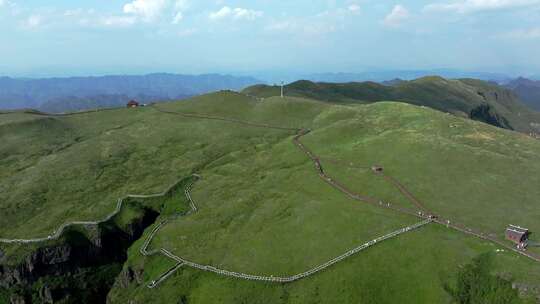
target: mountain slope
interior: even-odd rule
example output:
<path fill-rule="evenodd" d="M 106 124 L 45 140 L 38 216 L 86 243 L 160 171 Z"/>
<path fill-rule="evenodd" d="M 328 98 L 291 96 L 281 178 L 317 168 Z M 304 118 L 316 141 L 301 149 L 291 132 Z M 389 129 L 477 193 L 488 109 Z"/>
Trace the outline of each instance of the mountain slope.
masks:
<path fill-rule="evenodd" d="M 533 109 L 540 111 L 540 81 L 531 80 L 524 78 L 519 78 L 509 82 L 504 86 L 510 89 L 526 104 Z"/>
<path fill-rule="evenodd" d="M 387 102 L 365 105 L 339 105 L 302 98 L 268 98 L 263 101 L 238 93 L 220 92 L 182 101 L 135 109 L 119 109 L 64 116 L 52 116 L 37 112 L 0 114 L 0 211 L 8 216 L 0 217 L 0 238 L 23 238 L 45 236 L 65 221 L 101 219 L 115 209 L 117 199 L 127 194 L 158 194 L 177 181 L 187 179 L 195 172 L 201 176 L 191 193 L 199 211 L 185 215 L 189 207 L 182 183 L 167 196 L 153 200 L 134 198 L 122 213 L 102 228 L 118 225 L 147 207 L 159 213 L 158 218 L 127 251 L 125 262 L 108 297 L 110 303 L 329 303 L 447 303 L 451 299 L 444 287 L 462 265 L 481 253 L 494 253 L 494 273 L 514 277 L 519 286 L 540 286 L 540 265 L 508 250 L 499 253 L 495 244 L 434 224 L 381 243 L 311 277 L 289 284 L 275 284 L 238 280 L 183 266 L 154 290 L 146 286 L 176 264 L 160 254 L 145 257 L 139 252 L 145 240 L 162 221 L 169 220 L 152 240 L 149 250 L 164 248 L 179 256 L 199 263 L 233 271 L 269 276 L 290 275 L 309 269 L 375 238 L 417 222 L 418 218 L 348 197 L 322 180 L 311 160 L 294 143 L 295 131 L 268 128 L 263 125 L 312 129 L 302 139 L 303 144 L 319 157 L 325 170 L 345 187 L 401 208 L 415 208 L 409 199 L 379 175 L 373 174 L 370 167 L 375 164 L 383 166 L 385 174 L 395 177 L 424 204 L 435 213 L 503 240 L 506 224 L 515 223 L 539 231 L 537 199 L 540 195 L 540 142 L 521 134 L 404 103 Z M 87 237 L 94 246 L 100 246 L 100 232 L 91 227 L 78 227 L 63 239 L 39 245 L 0 245 L 0 301 L 4 294 L 27 292 L 37 296 L 46 294 L 46 286 L 56 300 L 61 300 L 67 283 L 79 280 L 77 276 L 58 277 L 58 272 L 22 287 L 5 278 L 45 273 L 45 268 L 68 263 L 71 248 L 63 242 L 74 238 L 80 245 Z M 9 272 L 18 263 L 35 271 Z M 40 246 L 45 247 L 35 259 L 31 252 Z M 185 216 L 170 216 L 182 211 Z"/>
<path fill-rule="evenodd" d="M 474 113 L 483 113 L 490 116 L 477 116 L 473 118 L 499 126 L 524 132 L 540 132 L 537 124 L 540 122 L 540 114 L 529 110 L 511 91 L 487 82 L 472 79 L 450 80 L 439 77 L 427 77 L 409 81 L 403 82 L 388 86 L 372 82 L 335 84 L 331 83 L 315 83 L 308 81 L 299 81 L 286 86 L 286 95 L 305 97 L 326 101 L 342 103 L 369 103 L 387 100 L 396 100 L 422 106 L 427 106 L 445 112 L 449 112 L 462 117 L 470 117 Z M 260 85 L 245 89 L 244 93 L 262 97 L 277 96 L 280 88 Z M 488 112 L 481 110 L 489 106 Z"/>
<path fill-rule="evenodd" d="M 178 99 L 224 89 L 238 90 L 257 83 L 255 79 L 247 77 L 236 77 L 216 74 L 200 75 L 151 74 L 142 76 L 119 76 L 85 77 L 38 79 L 15 79 L 6 77 L 0 78 L 0 109 L 42 108 L 42 110 L 64 112 L 104 107 L 117 106 L 130 99 L 140 99 L 145 102 Z"/>

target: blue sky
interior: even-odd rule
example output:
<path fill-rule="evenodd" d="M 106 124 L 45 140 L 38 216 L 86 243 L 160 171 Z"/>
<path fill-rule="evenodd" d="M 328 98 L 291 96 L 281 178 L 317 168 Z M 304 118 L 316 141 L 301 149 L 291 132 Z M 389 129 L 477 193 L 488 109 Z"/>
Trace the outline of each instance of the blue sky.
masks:
<path fill-rule="evenodd" d="M 424 69 L 447 68 L 482 71 L 528 74 L 540 74 L 540 0 L 413 0 L 405 1 L 369 0 L 253 0 L 247 1 L 207 0 L 0 0 L 0 74 L 18 76 L 34 76 L 164 72 L 191 73 L 223 72 L 247 73 L 259 71 L 342 72 L 358 72 L 373 69 Z"/>

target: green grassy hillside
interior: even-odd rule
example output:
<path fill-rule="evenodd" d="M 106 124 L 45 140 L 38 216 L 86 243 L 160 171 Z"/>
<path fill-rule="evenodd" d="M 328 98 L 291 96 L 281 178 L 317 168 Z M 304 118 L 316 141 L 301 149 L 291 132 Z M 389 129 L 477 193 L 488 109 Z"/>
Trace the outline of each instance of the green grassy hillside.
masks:
<path fill-rule="evenodd" d="M 114 210 L 117 198 L 129 193 L 143 194 L 160 192 L 176 180 L 198 173 L 203 178 L 195 184 L 192 195 L 199 208 L 197 213 L 177 219 L 164 226 L 151 243 L 151 248 L 166 248 L 175 254 L 196 262 L 235 271 L 265 275 L 292 275 L 306 270 L 374 238 L 419 221 L 413 217 L 352 200 L 323 182 L 317 175 L 310 160 L 292 142 L 294 132 L 247 126 L 230 122 L 192 118 L 160 112 L 151 107 L 55 117 L 18 113 L 0 115 L 0 169 L 0 207 L 2 212 L 0 238 L 26 238 L 46 235 L 62 222 L 85 219 L 99 219 Z M 286 127 L 301 127 L 313 129 L 302 141 L 321 158 L 327 172 L 353 190 L 407 208 L 415 207 L 382 178 L 363 168 L 380 163 L 388 174 L 397 178 L 428 207 L 438 214 L 502 239 L 507 223 L 519 224 L 539 232 L 540 198 L 540 143 L 524 135 L 425 108 L 394 102 L 384 102 L 367 105 L 339 105 L 292 97 L 283 99 L 271 97 L 261 101 L 233 92 L 219 92 L 176 103 L 156 105 L 159 109 L 173 112 L 200 113 Z M 174 264 L 162 256 L 143 257 L 139 251 L 144 239 L 139 240 L 129 249 L 128 260 L 109 297 L 112 303 L 352 303 L 445 303 L 451 300 L 444 287 L 453 280 L 460 266 L 482 253 L 493 253 L 495 257 L 494 273 L 514 278 L 521 286 L 540 286 L 540 264 L 509 251 L 496 252 L 497 246 L 434 224 L 370 248 L 321 273 L 301 281 L 283 285 L 241 281 L 183 267 L 155 290 L 145 286 Z M 21 254 L 21 249 L 0 246 L 6 254 Z M 180 195 L 174 200 L 187 206 L 186 198 Z M 171 212 L 164 211 L 157 223 Z M 140 204 L 154 204 L 141 199 Z"/>
<path fill-rule="evenodd" d="M 450 80 L 439 77 L 426 77 L 411 81 L 404 81 L 391 86 L 387 86 L 372 82 L 335 84 L 336 83 L 315 83 L 308 81 L 299 81 L 285 86 L 286 95 L 311 98 L 319 100 L 340 103 L 369 103 L 388 100 L 400 101 L 422 106 L 427 106 L 445 112 L 449 112 L 464 117 L 469 117 L 504 128 L 517 130 L 523 132 L 539 132 L 537 125 L 540 121 L 540 114 L 529 109 L 510 90 L 482 81 L 472 79 Z M 244 93 L 260 97 L 280 96 L 280 91 L 278 87 L 259 85 L 244 89 Z M 489 106 L 489 111 L 479 111 L 481 106 Z M 471 112 L 479 114 L 471 116 Z"/>

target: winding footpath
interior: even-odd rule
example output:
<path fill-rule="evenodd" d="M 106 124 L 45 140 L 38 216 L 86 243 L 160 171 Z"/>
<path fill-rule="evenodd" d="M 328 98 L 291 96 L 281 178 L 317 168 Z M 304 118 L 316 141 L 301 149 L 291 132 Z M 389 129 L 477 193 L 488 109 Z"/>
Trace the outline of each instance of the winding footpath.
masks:
<path fill-rule="evenodd" d="M 120 212 L 126 199 L 133 198 L 143 199 L 164 197 L 167 194 L 180 183 L 184 179 L 180 179 L 173 184 L 169 187 L 163 192 L 155 194 L 142 195 L 138 194 L 130 194 L 118 199 L 116 207 L 114 211 L 101 220 L 95 221 L 73 221 L 63 224 L 49 235 L 45 237 L 30 239 L 8 239 L 0 238 L 0 243 L 11 244 L 26 244 L 37 243 L 55 240 L 59 239 L 62 235 L 66 229 L 75 226 L 97 226 L 106 222 L 110 220 Z"/>
<path fill-rule="evenodd" d="M 302 142 L 302 138 L 310 133 L 309 129 L 282 127 L 230 118 L 194 113 L 187 113 L 161 109 L 155 105 L 151 108 L 164 114 L 181 116 L 187 118 L 213 120 L 243 125 L 247 127 L 262 128 L 294 132 L 293 144 L 310 159 L 316 172 L 322 181 L 351 199 L 357 201 L 419 218 L 420 222 L 379 237 L 350 250 L 336 257 L 306 271 L 292 276 L 267 276 L 242 273 L 221 269 L 208 265 L 204 265 L 184 259 L 164 248 L 149 250 L 152 241 L 157 234 L 167 223 L 180 217 L 189 215 L 199 211 L 191 195 L 191 191 L 194 183 L 202 177 L 193 174 L 193 181 L 185 187 L 184 192 L 191 209 L 186 213 L 178 213 L 158 223 L 150 232 L 140 249 L 140 253 L 145 256 L 161 255 L 174 261 L 175 265 L 164 273 L 158 278 L 147 285 L 148 288 L 155 288 L 182 267 L 188 267 L 225 276 L 247 280 L 261 281 L 277 283 L 290 283 L 310 276 L 320 272 L 345 259 L 379 243 L 417 229 L 431 223 L 435 223 L 496 244 L 540 263 L 540 257 L 528 252 L 521 251 L 496 238 L 477 231 L 435 214 L 430 210 L 403 185 L 396 179 L 382 172 L 374 173 L 381 175 L 389 183 L 398 189 L 411 203 L 415 208 L 406 208 L 352 191 L 342 183 L 331 176 L 324 170 L 321 158 L 314 153 Z M 118 200 L 115 210 L 100 221 L 75 221 L 64 224 L 47 237 L 31 239 L 0 239 L 0 243 L 17 244 L 23 244 L 45 242 L 58 239 L 68 227 L 77 226 L 96 226 L 108 221 L 120 212 L 126 199 L 131 198 L 156 198 L 163 197 L 183 180 L 179 180 L 161 193 L 146 195 L 128 195 Z M 68 114 L 47 114 L 42 112 L 33 114 L 48 116 L 63 116 L 83 114 L 87 112 Z M 324 159 L 329 162 L 340 163 L 339 161 Z M 371 169 L 368 167 L 353 167 L 359 169 Z"/>
<path fill-rule="evenodd" d="M 161 248 L 149 251 L 148 248 L 156 234 L 170 221 L 185 214 L 174 214 L 171 218 L 161 221 L 151 232 L 141 247 L 140 252 L 142 255 L 147 257 L 159 254 L 176 262 L 175 266 L 165 272 L 157 279 L 148 284 L 147 287 L 151 289 L 155 288 L 169 277 L 176 271 L 183 266 L 189 267 L 203 271 L 210 272 L 220 275 L 235 278 L 246 280 L 270 282 L 275 283 L 289 283 L 306 278 L 324 270 L 366 249 L 384 241 L 417 229 L 432 222 L 431 218 L 400 229 L 392 232 L 360 245 L 334 258 L 312 268 L 304 272 L 289 276 L 270 276 L 249 274 L 220 269 L 210 265 L 205 265 L 190 261 L 176 255 L 164 248 Z M 192 198 L 191 193 L 194 181 L 185 188 L 185 195 L 192 209 L 184 215 L 194 214 L 198 210 L 195 203 Z M 194 175 L 195 181 L 201 177 L 197 175 Z"/>

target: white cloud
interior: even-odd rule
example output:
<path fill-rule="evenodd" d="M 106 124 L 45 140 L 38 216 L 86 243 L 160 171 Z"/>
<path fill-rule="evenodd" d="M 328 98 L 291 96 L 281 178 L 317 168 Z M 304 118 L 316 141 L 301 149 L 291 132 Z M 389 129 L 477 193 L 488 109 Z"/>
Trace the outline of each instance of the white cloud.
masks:
<path fill-rule="evenodd" d="M 87 17 L 92 16 L 96 14 L 96 11 L 93 9 L 89 9 L 85 10 L 85 9 L 78 8 L 78 9 L 67 10 L 63 12 L 64 17 L 74 17 L 72 18 L 81 17 Z"/>
<path fill-rule="evenodd" d="M 13 3 L 8 0 L 0 0 L 0 8 L 6 6 L 12 6 L 15 4 Z"/>
<path fill-rule="evenodd" d="M 345 7 L 339 7 L 323 11 L 314 15 L 306 16 L 295 16 L 283 17 L 278 19 L 274 19 L 264 28 L 268 31 L 281 32 L 285 32 L 289 34 L 303 36 L 307 39 L 313 38 L 315 36 L 320 37 L 343 30 L 347 29 L 347 18 L 360 13 L 361 7 L 354 2 L 349 2 L 349 5 Z"/>
<path fill-rule="evenodd" d="M 108 13 L 93 9 L 74 8 L 65 10 L 58 10 L 53 9 L 30 12 L 20 19 L 19 26 L 24 29 L 53 28 L 69 25 L 71 26 L 76 25 L 86 27 L 98 27 L 123 28 L 132 26 L 142 22 L 169 22 L 174 24 L 178 24 L 184 19 L 184 15 L 181 9 L 185 9 L 189 6 L 187 0 L 135 0 L 124 5 L 124 12 L 112 13 Z M 13 1 L 5 0 L 1 0 L 4 6 L 12 7 L 16 6 Z"/>
<path fill-rule="evenodd" d="M 230 7 L 226 6 L 219 10 L 220 11 L 210 13 L 209 17 L 211 18 L 209 19 L 215 19 L 213 20 L 225 18 L 231 15 L 232 14 L 232 10 Z"/>
<path fill-rule="evenodd" d="M 240 8 L 235 8 L 234 11 L 234 18 L 237 19 L 244 19 L 253 20 L 257 18 L 262 17 L 263 13 L 262 11 L 251 10 Z"/>
<path fill-rule="evenodd" d="M 15 3 L 9 0 L 0 0 L 0 8 L 5 7 L 7 7 L 9 9 L 13 9 L 16 5 Z"/>
<path fill-rule="evenodd" d="M 225 6 L 218 11 L 210 13 L 209 18 L 213 20 L 219 20 L 223 19 L 230 18 L 237 20 L 243 19 L 248 20 L 253 20 L 263 16 L 263 12 L 249 9 L 241 8 L 232 8 Z"/>
<path fill-rule="evenodd" d="M 217 19 L 222 19 L 230 16 L 231 14 L 232 16 L 232 10 L 230 7 L 226 6 L 225 6 L 218 11 L 210 13 L 209 17 L 212 19 L 216 20 Z"/>
<path fill-rule="evenodd" d="M 430 4 L 424 7 L 424 11 L 430 12 L 435 11 L 451 11 L 461 13 L 468 13 L 480 11 L 506 9 L 540 5 L 540 0 L 453 0 L 455 1 L 444 3 L 438 3 Z"/>
<path fill-rule="evenodd" d="M 173 19 L 172 24 L 179 24 L 184 18 L 184 11 L 185 11 L 189 8 L 189 4 L 188 0 L 176 0 L 174 6 L 174 15 Z"/>
<path fill-rule="evenodd" d="M 82 9 L 75 9 L 71 10 L 68 10 L 64 11 L 64 16 L 67 17 L 79 16 L 80 15 L 84 12 L 83 11 Z"/>
<path fill-rule="evenodd" d="M 179 37 L 187 37 L 192 35 L 196 33 L 197 31 L 196 29 L 192 28 L 187 28 L 189 29 L 182 30 L 177 33 Z"/>
<path fill-rule="evenodd" d="M 174 17 L 172 23 L 174 24 L 178 24 L 183 20 L 184 16 L 182 12 L 183 11 L 178 11 Z"/>
<path fill-rule="evenodd" d="M 304 35 L 309 37 L 316 36 L 320 36 L 337 31 L 337 27 L 336 24 L 317 15 L 318 16 L 314 16 L 306 18 L 289 18 L 285 20 L 279 20 L 271 22 L 270 24 L 266 26 L 266 30 L 270 31 L 281 32 L 285 32 L 291 34 L 300 35 Z"/>
<path fill-rule="evenodd" d="M 410 18 L 410 14 L 409 12 L 404 6 L 400 5 L 395 5 L 391 12 L 384 18 L 383 23 L 385 25 L 389 27 L 398 27 L 404 22 Z"/>
<path fill-rule="evenodd" d="M 128 27 L 135 24 L 136 22 L 136 18 L 132 16 L 109 16 L 105 17 L 102 17 L 100 21 L 100 25 L 111 27 Z"/>
<path fill-rule="evenodd" d="M 183 11 L 189 8 L 189 2 L 186 0 L 176 0 L 175 5 L 175 9 L 178 11 Z"/>
<path fill-rule="evenodd" d="M 503 38 L 510 39 L 529 40 L 540 39 L 540 27 L 536 27 L 538 28 L 524 29 L 516 30 L 504 33 L 498 36 L 498 37 Z"/>
<path fill-rule="evenodd" d="M 151 22 L 157 19 L 163 12 L 167 6 L 168 2 L 167 0 L 135 0 L 131 2 L 126 4 L 125 4 L 123 8 L 123 12 L 137 17 L 141 19 L 146 22 Z"/>
<path fill-rule="evenodd" d="M 53 15 L 49 16 L 49 19 L 60 20 L 67 22 L 69 24 L 75 24 L 92 27 L 101 26 L 115 28 L 129 27 L 137 23 L 137 16 L 123 14 L 117 15 L 104 14 L 94 9 L 85 9 L 77 8 L 63 11 L 62 15 Z"/>
<path fill-rule="evenodd" d="M 148 23 L 155 22 L 159 20 L 163 20 L 163 17 L 172 19 L 171 23 L 176 24 L 180 23 L 184 18 L 184 11 L 189 8 L 189 0 L 133 0 L 123 6 L 123 13 L 136 18 L 136 21 L 142 21 Z"/>
<path fill-rule="evenodd" d="M 27 28 L 28 29 L 34 29 L 40 27 L 43 23 L 43 17 L 40 15 L 35 14 L 30 16 L 23 22 L 23 27 Z"/>
<path fill-rule="evenodd" d="M 352 4 L 348 6 L 348 10 L 351 12 L 356 13 L 360 11 L 361 7 L 357 4 Z"/>

